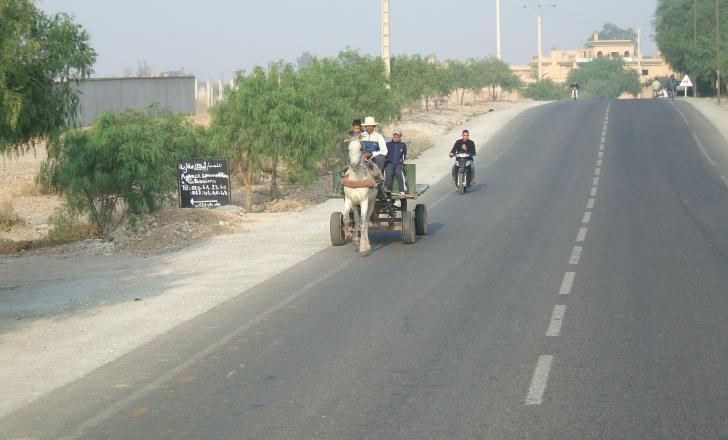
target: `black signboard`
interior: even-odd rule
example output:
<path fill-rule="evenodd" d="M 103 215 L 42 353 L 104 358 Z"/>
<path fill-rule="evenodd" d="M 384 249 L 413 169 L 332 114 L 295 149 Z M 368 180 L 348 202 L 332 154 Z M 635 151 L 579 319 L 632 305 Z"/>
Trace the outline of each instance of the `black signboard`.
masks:
<path fill-rule="evenodd" d="M 227 160 L 201 160 L 179 161 L 178 168 L 180 199 L 180 207 L 185 208 L 210 207 L 219 207 L 230 203 L 230 183 Z"/>

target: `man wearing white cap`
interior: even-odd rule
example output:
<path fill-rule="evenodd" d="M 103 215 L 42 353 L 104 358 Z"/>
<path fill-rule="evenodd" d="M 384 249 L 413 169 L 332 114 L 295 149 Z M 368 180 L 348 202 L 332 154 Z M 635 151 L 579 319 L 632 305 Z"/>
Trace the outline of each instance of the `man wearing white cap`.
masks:
<path fill-rule="evenodd" d="M 388 150 L 385 139 L 380 133 L 374 130 L 378 124 L 373 117 L 367 116 L 363 124 L 365 131 L 362 132 L 360 137 L 362 145 L 366 151 L 365 156 L 367 159 L 374 162 L 383 173 L 385 165 Z"/>

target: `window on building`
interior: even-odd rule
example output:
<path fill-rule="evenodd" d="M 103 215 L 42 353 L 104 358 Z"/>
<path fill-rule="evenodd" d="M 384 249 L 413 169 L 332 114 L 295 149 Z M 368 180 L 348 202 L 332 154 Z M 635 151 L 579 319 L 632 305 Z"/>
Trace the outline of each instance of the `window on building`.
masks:
<path fill-rule="evenodd" d="M 630 52 L 629 51 L 625 51 L 624 53 L 624 57 L 627 58 L 631 57 L 630 56 Z"/>
<path fill-rule="evenodd" d="M 647 69 L 643 69 L 642 72 L 642 76 L 649 76 L 649 71 Z"/>
<path fill-rule="evenodd" d="M 597 54 L 597 58 L 602 58 L 603 56 L 603 54 L 600 50 Z"/>

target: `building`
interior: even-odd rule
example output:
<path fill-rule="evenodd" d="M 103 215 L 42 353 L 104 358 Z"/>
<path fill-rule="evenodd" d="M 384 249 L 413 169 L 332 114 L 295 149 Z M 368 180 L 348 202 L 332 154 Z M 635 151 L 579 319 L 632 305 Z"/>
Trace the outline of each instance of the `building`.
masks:
<path fill-rule="evenodd" d="M 600 40 L 597 32 L 595 32 L 592 39 L 586 43 L 582 49 L 571 49 L 567 50 L 551 49 L 547 55 L 541 57 L 542 75 L 543 79 L 550 79 L 558 83 L 566 82 L 571 71 L 580 65 L 602 57 L 616 58 L 618 57 L 623 59 L 627 67 L 640 72 L 643 83 L 650 81 L 657 77 L 665 77 L 675 73 L 659 54 L 655 56 L 643 56 L 638 59 L 635 41 L 627 40 Z M 538 66 L 538 56 L 532 56 L 530 65 L 513 66 L 512 70 L 519 76 L 524 83 L 532 83 L 536 81 Z"/>

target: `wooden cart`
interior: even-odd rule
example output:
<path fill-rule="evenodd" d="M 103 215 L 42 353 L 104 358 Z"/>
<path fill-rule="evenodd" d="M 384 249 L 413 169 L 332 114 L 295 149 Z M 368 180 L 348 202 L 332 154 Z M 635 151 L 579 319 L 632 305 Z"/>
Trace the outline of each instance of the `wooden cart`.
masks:
<path fill-rule="evenodd" d="M 428 189 L 430 185 L 415 184 L 416 169 L 414 164 L 405 164 L 404 168 L 406 191 L 405 195 L 400 195 L 396 180 L 391 195 L 380 192 L 376 200 L 374 210 L 369 220 L 369 232 L 378 231 L 401 231 L 403 244 L 411 244 L 415 242 L 417 236 L 427 235 L 428 215 L 426 204 L 416 204 L 413 210 L 409 210 L 409 206 Z M 341 212 L 332 212 L 330 219 L 330 232 L 332 245 L 339 246 L 345 244 L 347 240 L 352 238 L 354 231 L 353 213 L 349 213 L 350 218 L 346 222 Z"/>

